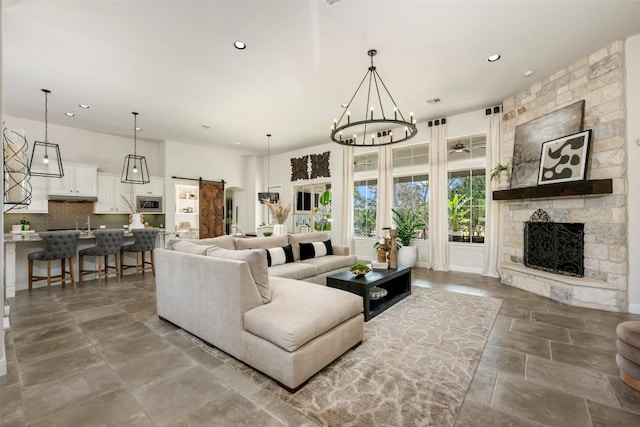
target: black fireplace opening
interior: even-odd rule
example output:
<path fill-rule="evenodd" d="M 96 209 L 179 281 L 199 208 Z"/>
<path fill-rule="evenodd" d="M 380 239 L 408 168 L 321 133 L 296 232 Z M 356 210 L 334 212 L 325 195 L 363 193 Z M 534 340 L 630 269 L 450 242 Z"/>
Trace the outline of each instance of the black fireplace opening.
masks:
<path fill-rule="evenodd" d="M 584 277 L 584 223 L 563 223 L 551 222 L 546 212 L 538 210 L 531 217 L 529 221 L 525 222 L 524 233 L 524 266 L 554 273 L 580 277 Z"/>

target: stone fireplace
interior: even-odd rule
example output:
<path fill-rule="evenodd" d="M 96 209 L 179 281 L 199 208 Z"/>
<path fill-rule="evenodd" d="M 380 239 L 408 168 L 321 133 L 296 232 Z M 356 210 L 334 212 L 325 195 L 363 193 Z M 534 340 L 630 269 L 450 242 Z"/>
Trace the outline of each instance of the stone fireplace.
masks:
<path fill-rule="evenodd" d="M 500 202 L 501 222 L 501 248 L 500 269 L 502 282 L 567 304 L 613 311 L 628 311 L 627 174 L 625 87 L 624 64 L 624 42 L 616 41 L 534 84 L 529 88 L 504 101 L 503 111 L 501 155 L 503 164 L 510 163 L 513 157 L 514 135 L 517 126 L 580 100 L 585 100 L 583 129 L 592 129 L 593 133 L 587 166 L 586 180 L 612 179 L 609 194 L 589 195 L 558 195 L 551 197 L 524 196 L 520 198 Z M 524 227 L 533 212 L 542 208 L 556 222 L 583 224 L 584 238 L 584 264 L 583 277 L 561 275 L 526 267 L 524 263 Z"/>

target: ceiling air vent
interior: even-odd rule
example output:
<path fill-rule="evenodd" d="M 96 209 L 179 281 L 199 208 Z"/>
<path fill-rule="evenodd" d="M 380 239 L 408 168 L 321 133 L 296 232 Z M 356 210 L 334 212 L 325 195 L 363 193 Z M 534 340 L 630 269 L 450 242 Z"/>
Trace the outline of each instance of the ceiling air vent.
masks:
<path fill-rule="evenodd" d="M 330 6 L 339 2 L 341 0 L 326 0 L 326 1 Z"/>

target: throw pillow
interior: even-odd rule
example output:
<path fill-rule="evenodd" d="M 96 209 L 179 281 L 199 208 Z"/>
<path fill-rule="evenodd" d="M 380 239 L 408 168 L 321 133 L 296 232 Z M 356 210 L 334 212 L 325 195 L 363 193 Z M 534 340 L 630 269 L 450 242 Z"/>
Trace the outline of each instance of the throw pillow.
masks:
<path fill-rule="evenodd" d="M 208 249 L 212 247 L 212 245 L 205 245 L 188 241 L 178 241 L 173 242 L 172 246 L 173 250 L 187 253 L 201 255 L 205 255 Z"/>
<path fill-rule="evenodd" d="M 214 246 L 207 250 L 207 256 L 211 256 L 242 261 L 246 261 L 248 265 L 259 292 L 264 303 L 269 303 L 271 299 L 271 290 L 269 284 L 266 258 L 266 254 L 264 250 L 229 250 Z"/>
<path fill-rule="evenodd" d="M 323 242 L 299 243 L 300 251 L 300 259 L 302 260 L 330 255 L 333 255 L 331 240 L 328 240 Z"/>
<path fill-rule="evenodd" d="M 275 265 L 277 265 L 294 262 L 293 257 L 292 245 L 288 245 L 282 247 L 267 249 L 265 250 L 267 254 L 267 263 L 268 267 Z"/>

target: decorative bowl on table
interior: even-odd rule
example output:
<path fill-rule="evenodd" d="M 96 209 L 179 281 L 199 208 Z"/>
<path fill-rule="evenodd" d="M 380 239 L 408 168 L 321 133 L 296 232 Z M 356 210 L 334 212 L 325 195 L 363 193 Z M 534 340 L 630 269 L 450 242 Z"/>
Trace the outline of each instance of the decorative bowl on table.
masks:
<path fill-rule="evenodd" d="M 350 272 L 359 277 L 364 277 L 367 273 L 371 271 L 371 270 L 368 265 L 360 264 L 354 264 L 354 265 L 350 267 Z"/>

